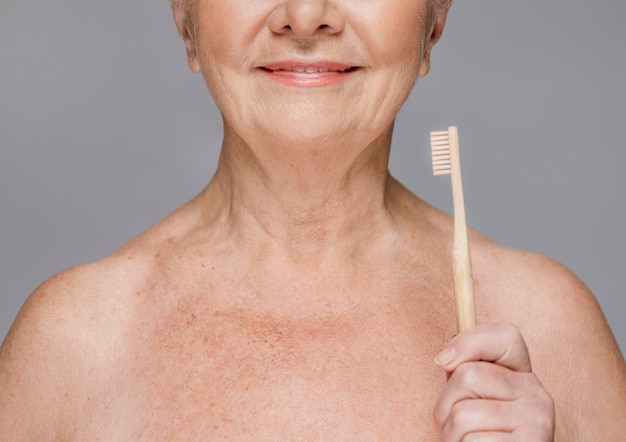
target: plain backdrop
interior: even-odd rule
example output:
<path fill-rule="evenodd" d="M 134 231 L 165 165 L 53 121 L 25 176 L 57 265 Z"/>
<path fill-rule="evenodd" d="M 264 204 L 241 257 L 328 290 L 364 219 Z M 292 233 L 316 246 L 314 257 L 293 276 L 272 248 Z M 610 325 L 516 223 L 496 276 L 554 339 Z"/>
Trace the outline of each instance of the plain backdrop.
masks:
<path fill-rule="evenodd" d="M 4 336 L 25 298 L 44 280 L 61 269 L 106 255 L 198 193 L 210 179 L 215 168 L 221 139 L 221 121 L 201 78 L 187 70 L 183 46 L 177 36 L 166 0 L 0 0 L 0 338 Z M 583 279 L 596 295 L 623 350 L 626 346 L 626 297 L 624 286 L 626 271 L 626 176 L 625 171 L 626 73 L 626 2 L 619 0 L 455 0 L 442 41 L 435 48 L 430 77 L 420 80 L 398 119 L 390 167 L 393 174 L 419 196 L 450 213 L 451 203 L 449 179 L 431 177 L 428 132 L 455 124 L 460 127 L 468 219 L 472 226 L 503 245 L 543 253 L 563 262 Z"/>

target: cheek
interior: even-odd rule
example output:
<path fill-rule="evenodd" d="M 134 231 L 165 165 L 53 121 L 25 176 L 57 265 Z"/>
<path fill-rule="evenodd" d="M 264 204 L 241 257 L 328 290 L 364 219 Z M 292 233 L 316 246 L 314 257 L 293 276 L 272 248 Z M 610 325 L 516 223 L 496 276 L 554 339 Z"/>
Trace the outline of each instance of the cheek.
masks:
<path fill-rule="evenodd" d="M 196 36 L 196 45 L 199 56 L 203 64 L 203 69 L 212 67 L 217 64 L 229 69 L 241 69 L 251 42 L 258 31 L 259 22 L 263 26 L 263 21 L 259 19 L 260 13 L 259 8 L 247 5 L 249 2 L 245 0 L 199 0 L 195 22 Z"/>
<path fill-rule="evenodd" d="M 385 5 L 381 4 L 379 8 L 371 9 L 368 15 L 372 17 L 369 27 L 361 29 L 360 35 L 367 43 L 370 52 L 382 65 L 418 65 L 424 45 L 424 38 L 428 12 L 424 2 L 416 0 L 389 0 Z"/>
<path fill-rule="evenodd" d="M 238 28 L 243 25 L 241 16 L 236 11 L 241 11 L 240 0 L 217 1 L 211 0 L 200 0 L 195 21 L 195 46 L 200 65 L 200 69 L 208 88 L 218 105 L 224 97 L 232 95 L 232 92 L 224 89 L 232 83 L 233 75 L 243 71 L 242 59 L 246 52 L 245 40 Z M 241 26 L 225 26 L 224 23 L 237 23 Z"/>
<path fill-rule="evenodd" d="M 195 25 L 195 39 L 196 49 L 203 66 L 203 70 L 207 68 L 217 60 L 222 64 L 228 61 L 228 55 L 236 44 L 233 40 L 236 35 L 230 35 L 233 28 L 229 26 L 225 27 L 221 26 L 218 16 L 225 22 L 232 22 L 233 18 L 228 16 L 228 9 L 223 7 L 219 7 L 214 11 L 207 11 L 199 9 Z"/>

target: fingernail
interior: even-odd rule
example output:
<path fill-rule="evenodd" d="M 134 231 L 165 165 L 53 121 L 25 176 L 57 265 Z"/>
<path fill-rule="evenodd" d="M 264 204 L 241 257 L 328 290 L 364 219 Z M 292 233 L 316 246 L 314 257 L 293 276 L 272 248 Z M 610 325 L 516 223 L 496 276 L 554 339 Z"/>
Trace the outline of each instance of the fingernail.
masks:
<path fill-rule="evenodd" d="M 435 358 L 435 363 L 440 366 L 443 366 L 448 364 L 453 361 L 453 360 L 455 356 L 455 348 L 453 347 L 447 347 L 439 353 Z"/>

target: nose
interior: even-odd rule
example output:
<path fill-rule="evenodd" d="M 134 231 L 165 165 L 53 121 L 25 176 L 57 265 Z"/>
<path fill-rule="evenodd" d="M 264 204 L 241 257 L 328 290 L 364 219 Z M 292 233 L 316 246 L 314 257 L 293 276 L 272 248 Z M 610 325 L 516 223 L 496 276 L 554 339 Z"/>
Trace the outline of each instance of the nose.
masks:
<path fill-rule="evenodd" d="M 308 38 L 313 36 L 317 33 L 330 34 L 338 33 L 343 30 L 345 23 L 344 19 L 339 11 L 328 4 L 329 0 L 285 0 L 277 8 L 273 10 L 269 19 L 269 25 L 271 30 L 276 33 L 283 34 L 290 31 L 299 38 Z"/>

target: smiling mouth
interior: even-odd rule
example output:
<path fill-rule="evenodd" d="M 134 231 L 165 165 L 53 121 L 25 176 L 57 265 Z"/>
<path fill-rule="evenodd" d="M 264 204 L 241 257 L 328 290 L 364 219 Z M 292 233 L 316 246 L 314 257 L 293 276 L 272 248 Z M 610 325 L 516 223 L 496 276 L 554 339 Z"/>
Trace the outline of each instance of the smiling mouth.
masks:
<path fill-rule="evenodd" d="M 283 68 L 273 69 L 266 67 L 260 67 L 261 70 L 272 73 L 281 72 L 306 73 L 316 74 L 317 73 L 348 73 L 353 72 L 361 68 L 357 66 L 352 66 L 345 69 L 322 68 L 314 67 L 305 67 Z"/>
<path fill-rule="evenodd" d="M 330 61 L 307 62 L 286 60 L 258 67 L 258 71 L 262 73 L 269 78 L 284 85 L 305 88 L 338 85 L 353 77 L 354 73 L 362 70 L 363 66 L 358 66 Z"/>

